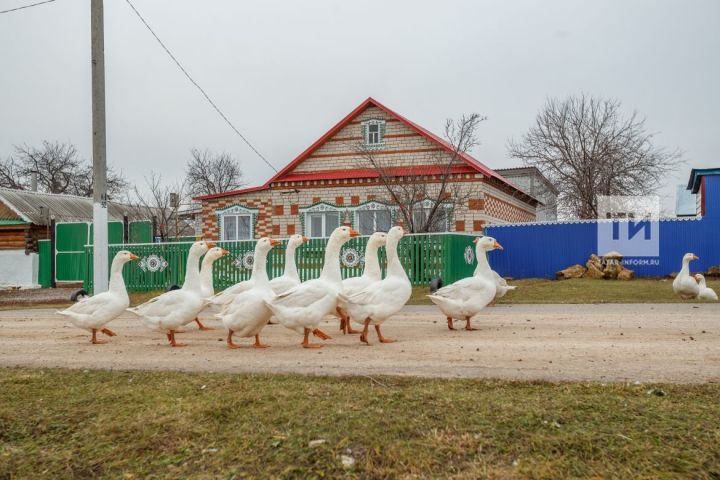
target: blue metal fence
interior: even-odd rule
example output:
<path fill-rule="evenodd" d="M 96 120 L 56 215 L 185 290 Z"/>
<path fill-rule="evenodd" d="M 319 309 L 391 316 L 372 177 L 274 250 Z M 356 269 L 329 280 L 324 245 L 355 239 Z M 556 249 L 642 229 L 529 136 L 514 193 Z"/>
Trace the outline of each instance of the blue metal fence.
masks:
<path fill-rule="evenodd" d="M 571 222 L 501 225 L 486 226 L 485 233 L 497 239 L 505 248 L 504 252 L 497 252 L 489 257 L 492 268 L 502 275 L 515 278 L 553 278 L 556 272 L 574 264 L 584 265 L 590 255 L 608 253 L 597 251 L 598 221 Z M 691 264 L 692 271 L 704 271 L 711 266 L 720 265 L 720 218 L 670 219 L 659 221 L 659 257 L 639 257 L 626 259 L 627 267 L 635 271 L 638 276 L 660 277 L 680 270 L 682 256 L 689 251 L 701 258 Z"/>

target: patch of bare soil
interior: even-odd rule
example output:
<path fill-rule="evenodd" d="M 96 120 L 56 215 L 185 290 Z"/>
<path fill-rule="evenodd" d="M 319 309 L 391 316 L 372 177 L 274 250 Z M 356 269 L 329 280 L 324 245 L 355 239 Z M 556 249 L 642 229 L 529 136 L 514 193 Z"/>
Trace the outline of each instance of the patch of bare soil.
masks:
<path fill-rule="evenodd" d="M 344 336 L 337 330 L 338 321 L 328 318 L 322 328 L 333 336 L 318 350 L 301 349 L 299 335 L 278 325 L 268 325 L 262 332 L 262 341 L 272 346 L 263 350 L 250 348 L 252 341 L 239 339 L 247 348 L 229 350 L 225 343 L 226 332 L 218 322 L 208 316 L 203 321 L 217 330 L 206 332 L 197 331 L 193 323 L 180 338 L 189 345 L 184 348 L 169 348 L 164 335 L 146 329 L 137 318 L 127 314 L 108 325 L 119 334 L 104 345 L 90 345 L 88 333 L 76 328 L 49 309 L 0 311 L 0 366 L 60 367 L 110 369 L 130 369 L 322 374 L 333 375 L 405 375 L 435 377 L 466 377 L 535 380 L 574 380 L 696 383 L 720 381 L 720 304 L 607 304 L 603 305 L 503 305 L 487 309 L 476 318 L 477 331 L 462 330 L 463 322 L 456 322 L 456 331 L 450 331 L 442 314 L 433 307 L 409 306 L 383 326 L 384 335 L 399 341 L 380 345 L 371 329 L 371 346 L 362 346 L 357 335 Z"/>

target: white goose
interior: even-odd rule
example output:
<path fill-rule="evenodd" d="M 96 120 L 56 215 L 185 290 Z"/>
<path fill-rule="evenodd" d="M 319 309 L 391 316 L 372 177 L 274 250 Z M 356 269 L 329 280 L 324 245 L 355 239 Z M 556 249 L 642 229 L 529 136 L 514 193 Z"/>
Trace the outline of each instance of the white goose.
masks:
<path fill-rule="evenodd" d="M 338 297 L 344 305 L 351 320 L 363 325 L 363 330 L 360 337 L 361 341 L 369 345 L 368 334 L 369 324 L 374 325 L 380 343 L 390 343 L 395 341 L 383 336 L 380 328 L 382 323 L 402 309 L 409 299 L 412 292 L 412 286 L 399 259 L 397 250 L 399 242 L 404 235 L 403 227 L 395 226 L 390 229 L 386 236 L 387 274 L 384 279 L 373 282 L 360 291 L 350 294 L 342 294 Z"/>
<path fill-rule="evenodd" d="M 700 289 L 696 279 L 690 275 L 689 264 L 692 261 L 700 258 L 692 253 L 686 253 L 683 257 L 681 270 L 673 281 L 673 291 L 683 299 L 696 299 L 700 291 Z"/>
<path fill-rule="evenodd" d="M 213 274 L 213 263 L 222 257 L 229 254 L 231 252 L 219 247 L 212 247 L 204 256 L 201 264 L 200 275 L 200 290 L 203 297 L 204 298 L 209 300 L 214 295 Z M 197 324 L 199 329 L 203 331 L 213 330 L 213 328 L 205 326 L 200 320 L 198 316 L 194 320 Z"/>
<path fill-rule="evenodd" d="M 172 347 L 186 346 L 175 341 L 175 333 L 182 326 L 193 321 L 206 305 L 207 300 L 202 296 L 199 267 L 200 257 L 215 246 L 213 242 L 207 241 L 200 241 L 194 243 L 191 247 L 187 258 L 186 273 L 183 285 L 181 289 L 169 291 L 142 304 L 128 310 L 143 319 L 146 326 L 154 330 L 165 332 Z"/>
<path fill-rule="evenodd" d="M 78 327 L 92 332 L 91 343 L 96 344 L 104 344 L 108 341 L 96 339 L 98 330 L 108 336 L 113 336 L 117 334 L 104 326 L 120 315 L 129 307 L 129 299 L 122 273 L 124 264 L 133 260 L 138 260 L 137 256 L 128 251 L 123 250 L 116 254 L 111 265 L 110 273 L 109 288 L 107 292 L 100 293 L 91 297 L 87 297 L 64 310 L 56 313 L 69 317 L 71 323 Z"/>
<path fill-rule="evenodd" d="M 301 283 L 297 269 L 295 256 L 297 248 L 309 240 L 307 237 L 297 234 L 290 236 L 286 247 L 284 274 L 270 280 L 270 288 L 277 294 L 282 293 L 295 287 Z"/>
<path fill-rule="evenodd" d="M 458 281 L 440 289 L 428 296 L 440 309 L 446 315 L 449 329 L 454 330 L 453 319 L 466 320 L 465 330 L 476 330 L 471 325 L 471 319 L 494 299 L 497 291 L 497 285 L 492 276 L 490 267 L 487 260 L 486 252 L 503 247 L 492 237 L 479 237 L 475 239 L 476 249 L 477 266 L 473 276 Z"/>
<path fill-rule="evenodd" d="M 281 242 L 265 237 L 256 242 L 252 275 L 253 287 L 248 290 L 237 295 L 222 313 L 216 316 L 224 325 L 228 329 L 227 344 L 229 348 L 240 348 L 240 345 L 234 343 L 232 338 L 234 334 L 244 338 L 255 336 L 254 348 L 264 348 L 268 346 L 261 343 L 259 335 L 264 326 L 268 323 L 272 313 L 267 307 L 266 302 L 270 301 L 276 296 L 271 288 L 266 269 L 267 257 L 272 247 Z"/>
<path fill-rule="evenodd" d="M 339 261 L 340 247 L 352 237 L 359 236 L 358 232 L 347 226 L 342 226 L 335 229 L 331 235 L 326 246 L 324 265 L 320 277 L 316 279 L 304 282 L 290 290 L 279 295 L 267 304 L 270 309 L 281 324 L 288 328 L 304 335 L 302 346 L 306 348 L 321 348 L 320 344 L 313 344 L 309 342 L 309 334 L 312 333 L 324 339 L 331 338 L 317 327 L 325 316 L 336 312 L 338 295 L 342 290 L 342 281 Z"/>
<path fill-rule="evenodd" d="M 695 277 L 698 282 L 699 286 L 699 291 L 698 298 L 704 300 L 712 300 L 717 301 L 718 297 L 717 293 L 711 288 L 707 287 L 706 282 L 704 275 L 700 274 L 696 274 Z"/>
<path fill-rule="evenodd" d="M 373 283 L 381 280 L 381 270 L 378 257 L 378 249 L 386 244 L 387 233 L 381 232 L 375 232 L 368 239 L 365 251 L 365 263 L 362 275 L 357 277 L 346 278 L 342 282 L 344 296 L 347 297 L 352 295 L 361 291 Z M 341 320 L 340 326 L 340 330 L 347 334 L 361 333 L 362 332 L 352 329 L 351 323 L 347 314 L 347 306 L 342 296 L 338 298 L 338 304 L 337 313 Z"/>

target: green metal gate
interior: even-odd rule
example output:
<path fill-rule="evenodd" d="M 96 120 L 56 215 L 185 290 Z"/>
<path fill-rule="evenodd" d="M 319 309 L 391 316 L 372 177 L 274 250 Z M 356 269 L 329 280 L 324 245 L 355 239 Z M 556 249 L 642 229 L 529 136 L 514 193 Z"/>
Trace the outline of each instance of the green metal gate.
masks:
<path fill-rule="evenodd" d="M 92 244 L 93 232 L 93 224 L 86 222 L 62 222 L 55 225 L 55 281 L 60 282 L 77 282 L 84 281 L 86 274 L 86 245 Z M 108 243 L 121 243 L 123 239 L 123 222 L 108 222 Z"/>
<path fill-rule="evenodd" d="M 406 235 L 399 246 L 399 257 L 413 285 L 427 285 L 432 278 L 439 277 L 447 284 L 471 275 L 476 265 L 472 235 L 447 233 L 443 234 L 416 234 Z M 123 273 L 128 289 L 132 291 L 147 291 L 161 289 L 173 284 L 181 285 L 184 279 L 187 255 L 192 242 L 169 242 L 119 245 L 109 245 L 109 262 L 119 250 L 126 249 L 139 256 L 140 260 L 125 266 Z M 235 241 L 217 243 L 232 253 L 215 262 L 213 271 L 215 288 L 221 290 L 250 277 L 255 241 Z M 322 270 L 327 239 L 313 239 L 297 249 L 298 270 L 302 280 L 317 278 Z M 352 239 L 342 247 L 340 259 L 343 278 L 361 275 L 363 267 L 363 256 L 368 237 L 358 237 Z M 267 267 L 270 279 L 283 274 L 286 240 L 274 248 L 268 257 Z M 85 287 L 89 292 L 92 288 L 92 249 L 86 246 L 85 265 Z M 382 268 L 385 274 L 385 251 L 381 248 L 379 255 Z"/>

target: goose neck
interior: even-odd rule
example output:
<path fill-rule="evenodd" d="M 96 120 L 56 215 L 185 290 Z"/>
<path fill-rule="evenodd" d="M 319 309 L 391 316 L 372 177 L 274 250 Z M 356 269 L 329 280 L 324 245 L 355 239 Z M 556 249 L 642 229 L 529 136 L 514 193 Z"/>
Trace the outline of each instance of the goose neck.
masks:
<path fill-rule="evenodd" d="M 682 263 L 682 267 L 680 273 L 681 274 L 689 275 L 689 266 L 690 260 L 685 258 L 683 258 Z"/>
<path fill-rule="evenodd" d="M 295 254 L 297 246 L 295 245 L 288 244 L 285 254 L 285 264 L 284 275 L 289 278 L 296 280 L 299 280 L 299 277 L 296 264 Z"/>
<path fill-rule="evenodd" d="M 320 277 L 322 279 L 338 283 L 342 281 L 339 256 L 341 247 L 344 242 L 340 239 L 331 237 L 326 247 L 325 256 L 323 267 Z"/>
<path fill-rule="evenodd" d="M 253 262 L 253 267 L 251 277 L 255 285 L 269 285 L 269 280 L 266 267 L 268 251 L 258 249 L 255 252 Z"/>
<path fill-rule="evenodd" d="M 369 245 L 365 252 L 365 264 L 362 276 L 367 278 L 374 279 L 380 279 L 381 275 L 381 271 L 379 262 L 378 258 L 378 254 L 379 246 L 375 245 Z"/>
<path fill-rule="evenodd" d="M 184 290 L 198 290 L 201 286 L 200 277 L 199 254 L 191 250 L 188 256 L 186 267 L 186 273 L 184 282 L 182 288 Z"/>
<path fill-rule="evenodd" d="M 213 265 L 214 259 L 210 259 L 206 255 L 202 262 L 200 273 L 200 279 L 202 286 L 207 288 L 211 290 L 213 289 Z"/>
<path fill-rule="evenodd" d="M 125 262 L 121 261 L 117 258 L 113 260 L 111 267 L 109 283 L 109 291 L 127 297 L 127 292 L 122 272 Z"/>
<path fill-rule="evenodd" d="M 401 238 L 389 237 L 386 243 L 387 267 L 387 275 L 390 276 L 408 278 L 406 273 L 400 261 L 398 253 L 398 246 Z"/>
<path fill-rule="evenodd" d="M 473 276 L 477 276 L 489 274 L 492 271 L 487 258 L 487 252 L 483 250 L 478 248 L 476 252 L 477 265 Z"/>

